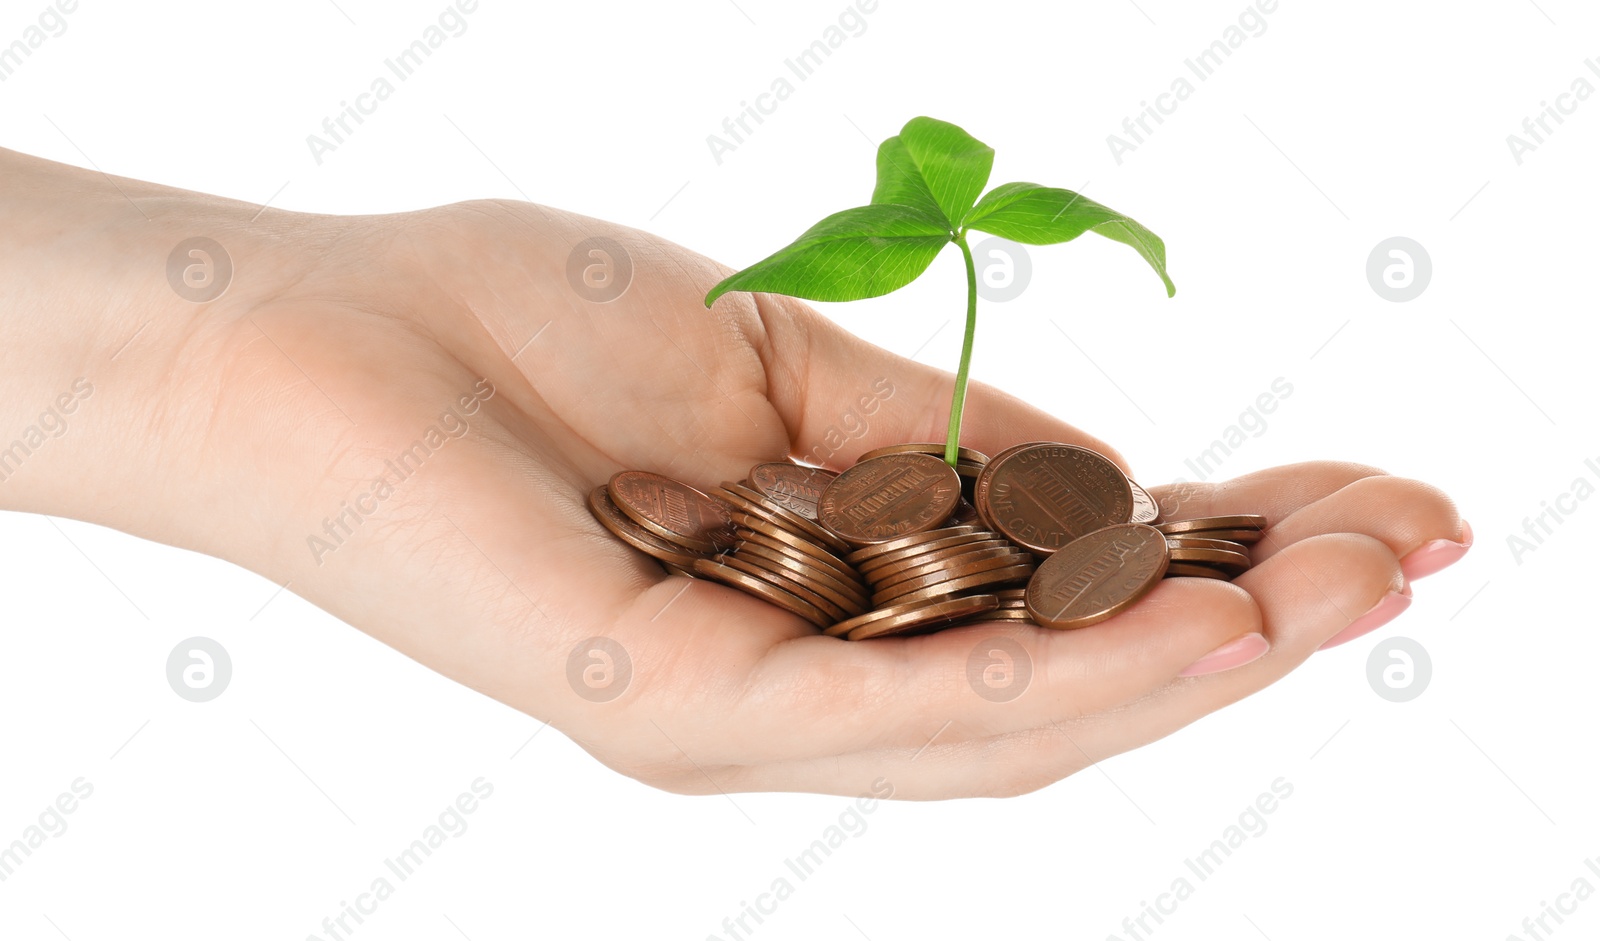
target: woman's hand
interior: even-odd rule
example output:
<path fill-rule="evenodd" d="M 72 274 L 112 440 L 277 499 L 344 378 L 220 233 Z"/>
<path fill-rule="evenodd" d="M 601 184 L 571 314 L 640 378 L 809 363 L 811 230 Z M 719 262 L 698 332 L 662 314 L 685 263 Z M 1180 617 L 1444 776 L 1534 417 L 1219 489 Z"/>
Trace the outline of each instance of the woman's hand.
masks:
<path fill-rule="evenodd" d="M 1469 534 L 1448 498 L 1432 487 L 1355 464 L 1310 462 L 1222 483 L 1154 490 L 1170 516 L 1260 512 L 1272 523 L 1251 570 L 1235 581 L 1168 579 L 1124 615 L 1066 633 L 1000 622 L 858 644 L 824 637 L 795 617 L 721 584 L 665 575 L 658 564 L 615 539 L 589 516 L 586 495 L 621 468 L 651 469 L 703 488 L 743 477 L 754 463 L 796 455 L 841 468 L 872 446 L 941 439 L 952 376 L 865 344 L 791 298 L 729 294 L 707 312 L 702 297 L 729 269 L 649 234 L 540 206 L 484 201 L 383 217 L 319 217 L 276 211 L 71 169 L 0 151 L 0 170 L 17 182 L 0 200 L 6 221 L 2 431 L 15 429 L 80 375 L 94 385 L 67 435 L 30 455 L 0 486 L 4 507 L 74 516 L 230 559 L 270 578 L 426 665 L 559 728 L 612 768 L 672 791 L 792 790 L 921 798 L 1024 793 L 1167 734 L 1278 679 L 1375 608 L 1397 611 L 1407 578 L 1458 557 Z M 990 453 L 1029 439 L 1080 443 L 1122 461 L 1108 445 L 994 389 L 973 384 L 962 442 Z M 183 300 L 166 280 L 168 254 L 193 235 L 221 243 L 235 270 L 225 293 L 208 303 Z M 631 281 L 611 300 L 602 275 L 618 276 L 616 246 L 631 264 Z M 613 242 L 570 270 L 573 249 L 595 237 Z"/>

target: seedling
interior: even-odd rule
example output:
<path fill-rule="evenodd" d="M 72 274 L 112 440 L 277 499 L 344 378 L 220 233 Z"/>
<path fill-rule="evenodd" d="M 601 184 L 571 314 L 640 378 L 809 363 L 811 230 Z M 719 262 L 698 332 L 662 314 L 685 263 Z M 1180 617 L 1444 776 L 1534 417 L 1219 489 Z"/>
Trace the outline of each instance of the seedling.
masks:
<path fill-rule="evenodd" d="M 884 141 L 877 153 L 877 180 L 870 204 L 829 215 L 783 249 L 719 282 L 704 299 L 708 308 L 727 291 L 768 292 L 817 301 L 849 301 L 885 295 L 906 285 L 922 274 L 946 245 L 953 242 L 961 249 L 967 276 L 966 326 L 950 411 L 944 460 L 955 466 L 976 324 L 977 284 L 974 261 L 965 236 L 972 229 L 1027 244 L 1042 245 L 1070 241 L 1087 230 L 1128 245 L 1138 252 L 1162 279 L 1170 298 L 1176 290 L 1167 273 L 1163 240 L 1134 220 L 1071 191 L 1023 182 L 1001 184 L 978 198 L 989 178 L 995 151 L 955 125 L 923 116 L 908 121 L 899 134 Z"/>

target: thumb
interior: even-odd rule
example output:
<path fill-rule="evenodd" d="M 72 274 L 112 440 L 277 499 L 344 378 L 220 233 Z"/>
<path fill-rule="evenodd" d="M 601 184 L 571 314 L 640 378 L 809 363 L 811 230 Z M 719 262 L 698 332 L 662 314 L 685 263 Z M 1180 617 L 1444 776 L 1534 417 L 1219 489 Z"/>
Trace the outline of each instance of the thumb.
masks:
<path fill-rule="evenodd" d="M 859 455 L 876 447 L 911 442 L 943 442 L 946 438 L 955 374 L 907 359 L 852 335 L 803 302 L 785 295 L 753 294 L 766 334 L 768 398 L 787 428 L 793 456 L 806 462 L 839 469 L 853 464 Z M 1013 445 L 1031 441 L 1056 441 L 1090 448 L 1113 460 L 1127 474 L 1128 463 L 1107 443 L 1017 398 L 981 382 L 969 382 L 959 443 L 992 456 Z"/>

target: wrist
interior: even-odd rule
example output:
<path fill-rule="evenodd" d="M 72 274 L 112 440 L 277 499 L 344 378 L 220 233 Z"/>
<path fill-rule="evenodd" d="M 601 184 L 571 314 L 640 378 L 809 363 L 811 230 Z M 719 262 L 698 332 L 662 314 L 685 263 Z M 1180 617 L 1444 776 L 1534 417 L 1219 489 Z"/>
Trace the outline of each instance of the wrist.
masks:
<path fill-rule="evenodd" d="M 227 435 L 241 411 L 273 394 L 269 383 L 285 381 L 284 370 L 250 371 L 248 351 L 268 341 L 251 323 L 252 313 L 285 297 L 288 285 L 302 285 L 352 228 L 348 220 L 282 212 L 66 166 L 0 150 L 0 173 L 9 181 L 0 196 L 0 405 L 0 507 L 89 520 L 157 540 L 220 554 L 214 529 L 194 524 L 198 516 L 240 513 L 239 503 L 267 490 L 251 478 L 267 464 Z M 278 440 L 261 447 L 283 450 Z"/>

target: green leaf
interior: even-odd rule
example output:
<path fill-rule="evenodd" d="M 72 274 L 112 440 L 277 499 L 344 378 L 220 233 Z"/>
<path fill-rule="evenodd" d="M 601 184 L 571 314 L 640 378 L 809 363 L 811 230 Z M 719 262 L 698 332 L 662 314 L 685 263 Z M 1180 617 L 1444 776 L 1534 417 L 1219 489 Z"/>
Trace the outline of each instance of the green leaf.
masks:
<path fill-rule="evenodd" d="M 899 135 L 884 142 L 878 153 L 878 182 L 872 198 L 873 204 L 899 204 L 930 212 L 930 203 L 948 224 L 953 237 L 961 220 L 972 207 L 988 181 L 995 151 L 955 125 L 927 117 L 916 117 L 907 122 Z"/>
<path fill-rule="evenodd" d="M 871 204 L 905 206 L 925 213 L 934 218 L 944 219 L 944 214 L 902 138 L 894 135 L 880 145 L 877 156 L 877 182 L 871 198 Z M 954 237 L 956 226 L 954 220 L 945 220 L 949 225 L 949 234 Z"/>
<path fill-rule="evenodd" d="M 961 227 L 982 231 L 1027 244 L 1053 244 L 1068 241 L 1088 231 L 1133 247 L 1161 277 L 1169 297 L 1175 295 L 1175 286 L 1166 272 L 1165 245 L 1158 236 L 1131 218 L 1069 190 L 1020 182 L 1004 184 L 985 194 L 961 221 Z"/>
<path fill-rule="evenodd" d="M 892 205 L 867 205 L 829 215 L 783 249 L 719 282 L 706 296 L 707 308 L 729 290 L 777 293 L 815 301 L 846 301 L 879 296 L 903 287 L 922 273 L 951 238 L 944 221 L 912 207 Z"/>

